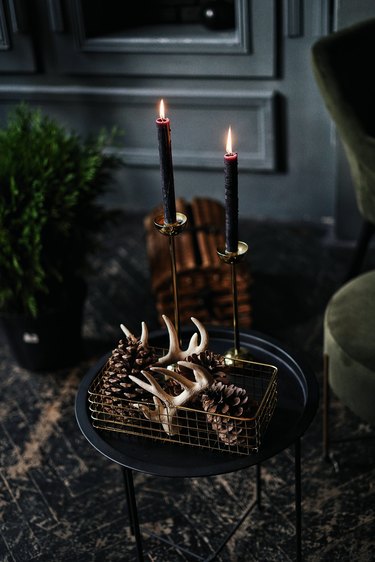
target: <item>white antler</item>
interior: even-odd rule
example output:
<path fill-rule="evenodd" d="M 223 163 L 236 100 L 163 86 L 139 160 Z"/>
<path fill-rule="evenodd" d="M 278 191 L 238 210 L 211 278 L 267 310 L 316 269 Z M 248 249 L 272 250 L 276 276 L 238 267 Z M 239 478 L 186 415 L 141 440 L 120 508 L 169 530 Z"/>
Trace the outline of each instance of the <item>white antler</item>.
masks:
<path fill-rule="evenodd" d="M 149 382 L 149 384 L 134 376 L 129 375 L 130 379 L 144 389 L 152 394 L 155 406 L 154 411 L 143 404 L 139 406 L 147 419 L 161 423 L 165 432 L 169 435 L 173 435 L 178 433 L 179 429 L 176 423 L 177 409 L 190 401 L 201 392 L 212 384 L 213 378 L 211 374 L 203 367 L 187 361 L 179 361 L 178 364 L 192 370 L 194 375 L 194 382 L 188 379 L 179 373 L 160 367 L 151 367 L 151 370 L 159 373 L 175 380 L 185 389 L 178 396 L 173 396 L 166 392 L 149 372 L 143 370 L 142 372 Z"/>
<path fill-rule="evenodd" d="M 199 334 L 195 332 L 191 337 L 187 350 L 181 350 L 179 339 L 175 328 L 172 322 L 167 316 L 163 315 L 162 317 L 167 327 L 169 338 L 169 349 L 166 355 L 158 359 L 158 363 L 162 365 L 168 365 L 177 362 L 186 358 L 194 353 L 197 354 L 207 349 L 209 341 L 208 333 L 200 321 L 192 317 L 191 319 L 194 324 L 198 328 Z M 198 339 L 200 335 L 200 342 L 198 345 Z"/>
<path fill-rule="evenodd" d="M 186 358 L 194 353 L 198 354 L 208 348 L 209 338 L 207 331 L 201 322 L 193 317 L 191 319 L 192 321 L 198 329 L 199 335 L 195 332 L 191 337 L 189 344 L 186 350 L 181 349 L 178 335 L 172 321 L 167 316 L 163 315 L 162 317 L 167 327 L 169 338 L 169 349 L 166 355 L 158 359 L 158 365 L 168 365 L 177 362 Z M 140 339 L 145 348 L 149 347 L 148 336 L 148 330 L 146 324 L 142 321 L 142 333 Z M 121 328 L 127 337 L 134 337 L 132 333 L 121 323 Z M 199 338 L 200 336 L 200 341 L 198 344 Z"/>
<path fill-rule="evenodd" d="M 142 322 L 142 330 L 140 339 L 144 346 L 144 347 L 148 347 L 148 330 L 147 326 L 145 322 Z M 132 333 L 124 324 L 120 324 L 121 329 L 127 337 L 133 338 L 135 337 Z"/>

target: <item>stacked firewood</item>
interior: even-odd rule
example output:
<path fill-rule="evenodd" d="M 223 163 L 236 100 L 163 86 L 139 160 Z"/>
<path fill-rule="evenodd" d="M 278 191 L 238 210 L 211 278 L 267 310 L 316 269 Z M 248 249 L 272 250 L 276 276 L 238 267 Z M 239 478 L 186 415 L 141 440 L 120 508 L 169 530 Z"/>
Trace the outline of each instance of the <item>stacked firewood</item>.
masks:
<path fill-rule="evenodd" d="M 216 250 L 225 248 L 224 226 L 225 222 L 225 209 L 219 202 L 206 198 L 194 198 L 189 204 L 183 199 L 177 199 L 176 204 L 177 211 L 187 215 L 187 226 L 183 232 L 175 237 L 176 263 L 180 319 L 182 324 L 188 323 L 192 315 L 204 323 L 231 326 L 233 320 L 233 304 L 231 278 L 231 266 L 221 262 Z M 163 212 L 161 207 L 155 209 L 145 217 L 144 222 L 151 277 L 151 286 L 155 299 L 161 325 L 162 325 L 162 314 L 173 317 L 174 307 L 172 290 L 170 257 L 168 236 L 161 235 L 154 226 L 154 219 Z M 240 328 L 250 328 L 252 323 L 250 293 L 251 277 L 246 260 L 236 266 L 237 280 L 238 317 Z"/>

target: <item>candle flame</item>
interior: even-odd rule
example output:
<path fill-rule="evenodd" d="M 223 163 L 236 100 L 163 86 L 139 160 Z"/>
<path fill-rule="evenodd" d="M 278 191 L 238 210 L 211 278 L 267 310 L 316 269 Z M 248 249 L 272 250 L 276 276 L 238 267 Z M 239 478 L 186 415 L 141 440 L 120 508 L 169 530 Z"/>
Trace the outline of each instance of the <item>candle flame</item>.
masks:
<path fill-rule="evenodd" d="M 229 127 L 227 136 L 226 151 L 227 154 L 232 154 L 232 140 L 231 127 Z"/>
<path fill-rule="evenodd" d="M 161 99 L 160 104 L 159 114 L 161 119 L 165 119 L 165 114 L 164 103 L 163 99 Z"/>

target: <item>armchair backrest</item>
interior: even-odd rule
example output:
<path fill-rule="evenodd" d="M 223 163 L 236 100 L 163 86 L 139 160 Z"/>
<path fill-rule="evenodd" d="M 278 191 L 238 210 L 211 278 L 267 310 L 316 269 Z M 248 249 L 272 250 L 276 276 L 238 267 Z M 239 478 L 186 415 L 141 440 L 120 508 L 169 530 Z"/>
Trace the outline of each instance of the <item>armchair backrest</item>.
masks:
<path fill-rule="evenodd" d="M 348 158 L 360 212 L 365 219 L 375 224 L 375 19 L 370 19 L 334 33 L 317 41 L 312 48 L 312 66 L 315 78 L 326 107 L 334 122 Z"/>

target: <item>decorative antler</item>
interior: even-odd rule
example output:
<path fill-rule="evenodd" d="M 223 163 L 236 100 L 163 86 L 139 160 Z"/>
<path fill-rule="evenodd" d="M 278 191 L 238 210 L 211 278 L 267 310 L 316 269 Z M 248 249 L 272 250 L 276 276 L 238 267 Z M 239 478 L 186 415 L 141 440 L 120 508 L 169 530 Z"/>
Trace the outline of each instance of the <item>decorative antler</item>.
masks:
<path fill-rule="evenodd" d="M 149 347 L 148 344 L 148 330 L 147 326 L 145 322 L 142 322 L 141 327 L 142 325 L 142 330 L 140 340 L 145 348 Z M 127 337 L 132 338 L 134 338 L 134 335 L 130 331 L 124 324 L 120 324 L 121 329 Z"/>
<path fill-rule="evenodd" d="M 183 360 L 191 355 L 198 354 L 207 349 L 209 340 L 208 333 L 202 324 L 196 319 L 192 317 L 192 321 L 198 329 L 199 334 L 195 333 L 191 336 L 187 350 L 181 349 L 179 339 L 175 327 L 169 318 L 164 315 L 162 317 L 167 327 L 169 338 L 169 348 L 167 354 L 159 358 L 151 370 L 177 381 L 184 388 L 179 395 L 173 396 L 164 390 L 149 371 L 141 371 L 149 383 L 129 374 L 130 379 L 139 386 L 152 394 L 155 408 L 151 409 L 143 404 L 139 404 L 139 408 L 149 420 L 161 423 L 165 431 L 169 436 L 178 433 L 179 429 L 176 423 L 177 408 L 187 403 L 202 391 L 211 386 L 213 379 L 212 375 L 202 366 Z M 190 380 L 179 373 L 160 367 L 170 365 L 176 363 L 193 371 L 195 380 Z M 142 321 L 142 330 L 140 341 L 146 350 L 149 346 L 147 325 Z M 133 334 L 121 323 L 121 328 L 127 337 L 134 338 Z"/>
<path fill-rule="evenodd" d="M 158 364 L 163 365 L 168 365 L 184 359 L 193 353 L 198 354 L 208 348 L 209 338 L 208 333 L 200 321 L 192 317 L 192 321 L 198 329 L 199 333 L 194 333 L 191 338 L 187 350 L 181 350 L 179 339 L 175 328 L 172 322 L 167 316 L 163 315 L 162 317 L 167 327 L 169 338 L 169 349 L 166 355 L 158 359 Z M 148 338 L 148 330 L 146 324 L 142 321 L 142 332 L 140 340 L 145 348 L 149 347 Z M 134 337 L 132 333 L 121 323 L 121 328 L 127 337 Z M 200 337 L 200 343 L 198 344 L 199 335 Z"/>
<path fill-rule="evenodd" d="M 207 332 L 203 325 L 196 319 L 192 317 L 192 321 L 198 329 L 200 337 L 200 342 L 198 345 L 198 334 L 194 333 L 191 338 L 187 350 L 181 350 L 179 339 L 175 328 L 172 322 L 166 315 L 162 316 L 167 328 L 169 337 L 169 349 L 166 355 L 158 359 L 158 363 L 162 365 L 168 365 L 184 359 L 194 353 L 198 354 L 208 348 L 209 337 Z"/>
<path fill-rule="evenodd" d="M 164 390 L 150 373 L 142 370 L 142 374 L 148 379 L 149 383 L 129 374 L 130 379 L 144 389 L 152 394 L 155 406 L 154 410 L 144 405 L 140 405 L 140 408 L 147 419 L 161 423 L 165 432 L 169 435 L 173 435 L 179 433 L 179 428 L 176 423 L 177 409 L 190 401 L 201 392 L 213 384 L 213 376 L 203 367 L 187 361 L 179 361 L 178 364 L 192 370 L 194 375 L 194 381 L 190 380 L 179 373 L 160 367 L 151 367 L 150 369 L 175 380 L 185 389 L 178 396 L 172 396 Z"/>

